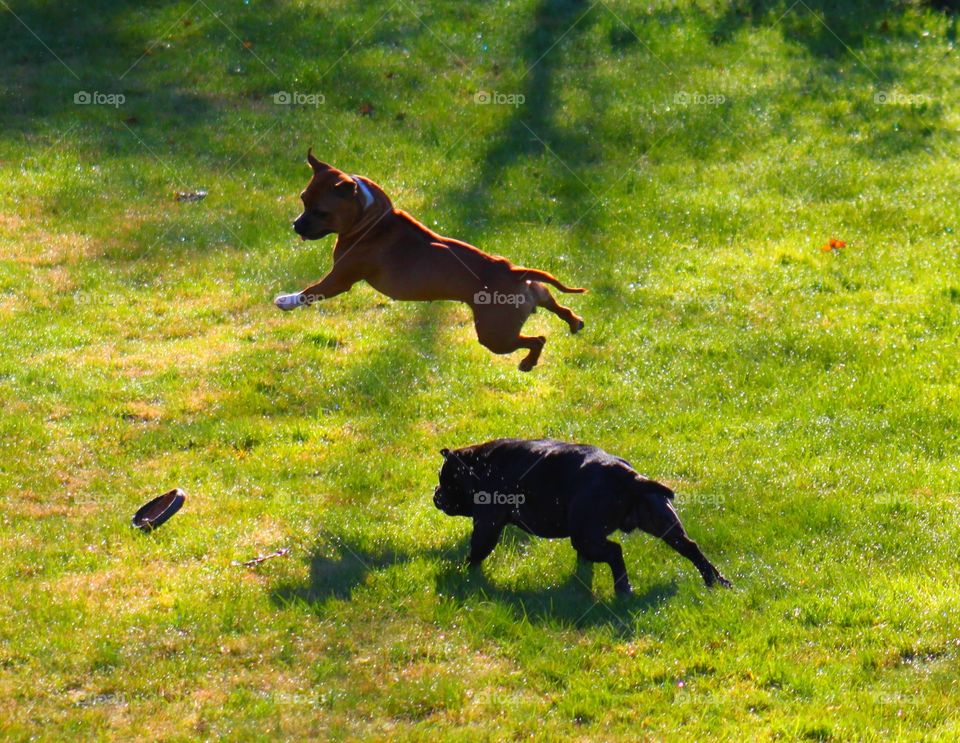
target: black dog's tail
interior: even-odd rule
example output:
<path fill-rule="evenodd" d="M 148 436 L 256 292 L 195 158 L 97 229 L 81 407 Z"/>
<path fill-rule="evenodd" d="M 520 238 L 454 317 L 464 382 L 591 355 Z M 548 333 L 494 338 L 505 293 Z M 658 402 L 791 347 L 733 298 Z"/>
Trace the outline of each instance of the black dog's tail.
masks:
<path fill-rule="evenodd" d="M 555 277 L 547 272 L 535 269 L 527 268 L 515 267 L 511 270 L 514 274 L 518 274 L 522 278 L 528 278 L 532 280 L 548 283 L 565 293 L 584 293 L 588 290 L 584 288 L 567 287 Z"/>

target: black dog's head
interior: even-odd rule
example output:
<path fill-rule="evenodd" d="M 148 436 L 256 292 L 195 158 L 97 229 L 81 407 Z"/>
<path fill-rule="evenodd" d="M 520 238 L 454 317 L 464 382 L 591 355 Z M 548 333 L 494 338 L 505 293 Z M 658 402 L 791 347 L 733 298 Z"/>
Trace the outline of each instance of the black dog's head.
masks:
<path fill-rule="evenodd" d="M 445 459 L 439 474 L 439 484 L 435 490 L 434 497 L 434 505 L 449 516 L 472 516 L 474 501 L 474 488 L 469 487 L 470 474 L 469 467 L 463 462 L 459 456 L 445 448 L 440 452 Z"/>
<path fill-rule="evenodd" d="M 308 150 L 308 161 L 313 171 L 312 179 L 300 197 L 304 207 L 302 212 L 293 223 L 294 231 L 304 240 L 316 240 L 333 233 L 341 233 L 356 223 L 362 212 L 362 199 L 357 182 L 349 175 L 318 160 Z"/>

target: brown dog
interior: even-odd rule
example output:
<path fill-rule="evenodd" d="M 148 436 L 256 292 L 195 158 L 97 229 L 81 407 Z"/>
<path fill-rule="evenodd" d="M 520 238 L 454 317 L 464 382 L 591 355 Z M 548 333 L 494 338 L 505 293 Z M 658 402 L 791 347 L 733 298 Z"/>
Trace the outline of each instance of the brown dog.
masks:
<path fill-rule="evenodd" d="M 466 243 L 434 233 L 405 212 L 395 209 L 386 194 L 370 179 L 349 175 L 316 159 L 308 151 L 308 160 L 314 175 L 301 197 L 305 209 L 292 225 L 303 240 L 314 240 L 337 232 L 331 271 L 322 280 L 298 293 L 278 296 L 274 301 L 281 310 L 289 310 L 340 294 L 362 279 L 391 299 L 419 301 L 458 300 L 471 306 L 479 342 L 496 354 L 507 354 L 520 349 L 529 350 L 518 367 L 527 372 L 536 365 L 546 340 L 543 336 L 523 336 L 519 330 L 539 305 L 565 320 L 574 334 L 584 327 L 583 319 L 557 303 L 542 281 L 553 285 L 567 293 L 583 293 L 585 289 L 567 287 L 548 272 L 513 266 L 507 259 L 487 254 Z"/>

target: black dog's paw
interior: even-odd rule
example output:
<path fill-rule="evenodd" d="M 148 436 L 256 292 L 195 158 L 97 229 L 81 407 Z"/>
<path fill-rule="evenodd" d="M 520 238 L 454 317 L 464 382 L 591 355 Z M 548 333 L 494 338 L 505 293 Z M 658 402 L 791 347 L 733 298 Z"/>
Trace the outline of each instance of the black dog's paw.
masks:
<path fill-rule="evenodd" d="M 732 588 L 732 583 L 721 574 L 714 566 L 707 564 L 700 570 L 705 584 L 708 588 L 712 588 L 718 584 L 726 588 Z"/>
<path fill-rule="evenodd" d="M 733 584 L 726 578 L 717 571 L 714 575 L 707 578 L 706 582 L 707 588 L 714 588 L 717 584 L 725 588 L 732 588 Z"/>

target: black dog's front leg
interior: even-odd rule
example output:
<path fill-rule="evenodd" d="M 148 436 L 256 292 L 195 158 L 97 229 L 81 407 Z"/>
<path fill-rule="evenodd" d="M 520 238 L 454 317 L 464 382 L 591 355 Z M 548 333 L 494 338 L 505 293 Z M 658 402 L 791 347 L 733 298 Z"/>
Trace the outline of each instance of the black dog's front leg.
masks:
<path fill-rule="evenodd" d="M 496 520 L 475 518 L 473 531 L 471 537 L 471 547 L 468 561 L 469 567 L 478 567 L 483 560 L 490 554 L 498 542 L 505 525 L 504 520 Z"/>

